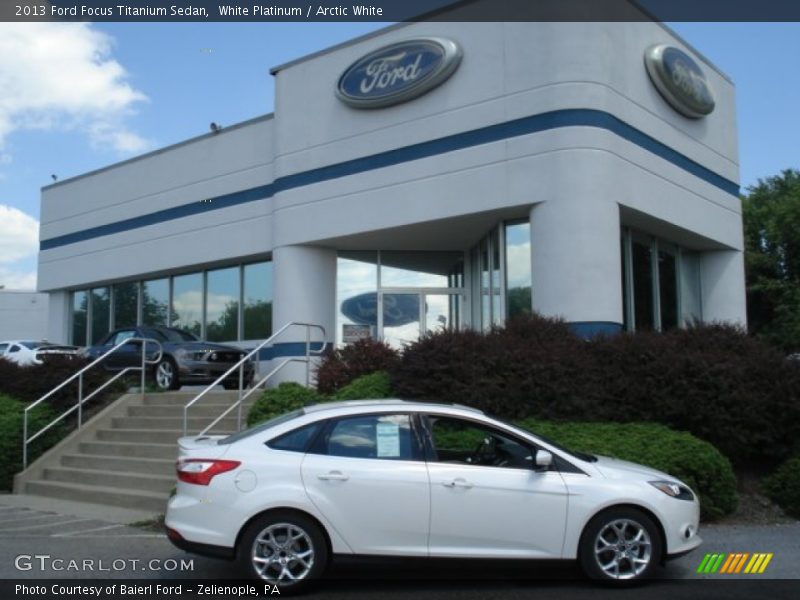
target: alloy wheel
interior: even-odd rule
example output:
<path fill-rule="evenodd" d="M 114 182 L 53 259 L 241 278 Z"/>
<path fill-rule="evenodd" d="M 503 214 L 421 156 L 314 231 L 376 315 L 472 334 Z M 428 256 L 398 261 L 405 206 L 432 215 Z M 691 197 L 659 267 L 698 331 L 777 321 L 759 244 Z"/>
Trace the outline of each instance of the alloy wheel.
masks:
<path fill-rule="evenodd" d="M 646 528 L 641 524 L 631 519 L 614 519 L 601 528 L 594 541 L 594 554 L 597 564 L 607 577 L 621 580 L 638 578 L 648 567 L 652 559 L 652 541 Z"/>
<path fill-rule="evenodd" d="M 267 527 L 258 534 L 254 540 L 251 552 L 251 559 L 255 571 L 262 579 L 284 584 L 288 584 L 305 579 L 313 568 L 315 559 L 314 545 L 308 532 L 295 524 L 282 522 L 273 524 Z"/>
<path fill-rule="evenodd" d="M 171 362 L 165 360 L 158 364 L 155 377 L 158 387 L 162 389 L 170 389 L 173 383 L 175 375 L 174 368 Z"/>

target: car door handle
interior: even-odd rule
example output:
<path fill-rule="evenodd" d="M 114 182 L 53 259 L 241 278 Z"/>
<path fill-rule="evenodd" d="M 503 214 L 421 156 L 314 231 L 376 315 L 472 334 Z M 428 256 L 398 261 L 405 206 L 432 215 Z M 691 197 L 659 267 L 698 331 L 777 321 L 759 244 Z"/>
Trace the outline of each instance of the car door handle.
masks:
<path fill-rule="evenodd" d="M 322 475 L 318 475 L 318 479 L 325 481 L 346 481 L 350 478 L 348 476 L 339 471 L 330 471 L 329 473 Z"/>
<path fill-rule="evenodd" d="M 450 481 L 443 482 L 443 486 L 450 488 L 461 488 L 468 489 L 473 487 L 473 484 L 462 478 L 457 478 Z"/>

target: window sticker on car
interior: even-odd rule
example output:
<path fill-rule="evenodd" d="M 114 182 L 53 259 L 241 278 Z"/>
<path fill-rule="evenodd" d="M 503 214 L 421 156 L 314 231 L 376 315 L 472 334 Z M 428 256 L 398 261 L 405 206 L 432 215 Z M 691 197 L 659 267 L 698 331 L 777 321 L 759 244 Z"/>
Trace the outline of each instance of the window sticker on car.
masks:
<path fill-rule="evenodd" d="M 376 427 L 377 441 L 377 457 L 387 457 L 396 458 L 400 456 L 400 429 L 398 424 L 392 423 L 377 423 Z"/>

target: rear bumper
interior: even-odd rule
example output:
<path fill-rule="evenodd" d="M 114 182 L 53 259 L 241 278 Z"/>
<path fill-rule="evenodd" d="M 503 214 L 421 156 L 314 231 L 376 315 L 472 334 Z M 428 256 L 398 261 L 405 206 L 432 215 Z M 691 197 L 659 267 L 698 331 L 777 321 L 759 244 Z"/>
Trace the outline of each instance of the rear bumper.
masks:
<path fill-rule="evenodd" d="M 178 548 L 189 553 L 204 556 L 228 560 L 235 560 L 235 549 L 227 547 L 193 542 L 185 539 L 175 530 L 167 527 L 167 536 L 171 543 Z"/>

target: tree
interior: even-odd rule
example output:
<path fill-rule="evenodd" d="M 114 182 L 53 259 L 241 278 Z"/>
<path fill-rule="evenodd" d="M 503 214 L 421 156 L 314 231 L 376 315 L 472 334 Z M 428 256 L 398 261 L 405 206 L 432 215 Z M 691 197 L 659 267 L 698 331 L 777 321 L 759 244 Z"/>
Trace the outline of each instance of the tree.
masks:
<path fill-rule="evenodd" d="M 800 171 L 788 168 L 779 175 L 762 180 L 748 190 L 749 194 L 743 198 L 743 209 L 748 310 L 748 320 L 751 331 L 777 344 L 787 351 L 800 351 Z"/>

